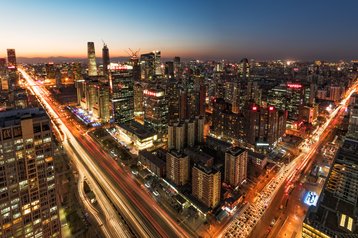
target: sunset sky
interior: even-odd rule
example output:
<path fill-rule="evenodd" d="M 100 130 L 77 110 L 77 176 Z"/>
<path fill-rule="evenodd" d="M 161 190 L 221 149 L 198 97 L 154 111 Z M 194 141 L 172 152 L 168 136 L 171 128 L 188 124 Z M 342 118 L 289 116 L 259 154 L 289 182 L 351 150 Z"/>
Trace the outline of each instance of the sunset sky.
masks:
<path fill-rule="evenodd" d="M 136 49 L 140 48 L 142 52 L 161 49 L 163 57 L 172 57 L 176 55 L 186 58 L 213 59 L 239 59 L 243 57 L 261 59 L 287 58 L 294 59 L 353 59 L 358 57 L 358 20 L 357 15 L 358 1 L 354 0 L 333 1 L 329 0 L 309 0 L 291 1 L 271 0 L 243 1 L 239 0 L 217 1 L 186 1 L 113 1 L 107 0 L 99 1 L 63 0 L 59 1 L 39 0 L 5 0 L 0 3 L 1 8 L 0 21 L 0 57 L 4 57 L 8 48 L 16 48 L 17 56 L 30 57 L 67 56 L 74 57 L 86 57 L 86 41 L 95 41 L 97 57 L 101 56 L 102 39 L 108 44 L 111 56 L 126 56 L 128 48 Z"/>

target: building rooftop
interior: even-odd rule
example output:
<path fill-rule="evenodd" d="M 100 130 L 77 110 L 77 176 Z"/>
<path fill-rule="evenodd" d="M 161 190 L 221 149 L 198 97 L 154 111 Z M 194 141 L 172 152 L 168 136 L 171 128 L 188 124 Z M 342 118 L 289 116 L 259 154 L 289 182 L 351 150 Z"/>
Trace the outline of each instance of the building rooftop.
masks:
<path fill-rule="evenodd" d="M 348 223 L 348 219 L 352 219 L 353 224 L 358 223 L 358 161 L 358 140 L 347 139 L 339 150 L 333 163 L 323 191 L 320 197 L 317 208 L 311 207 L 306 217 L 305 222 L 315 228 L 326 233 L 327 235 L 339 237 L 347 237 L 350 235 L 358 236 L 358 229 L 353 225 L 350 230 Z"/>
<path fill-rule="evenodd" d="M 120 123 L 118 126 L 131 133 L 136 135 L 138 138 L 143 139 L 154 136 L 156 133 L 152 130 L 150 128 L 146 127 L 139 123 L 133 120 L 130 121 L 125 123 Z"/>
<path fill-rule="evenodd" d="M 0 112 L 0 127 L 6 127 L 19 124 L 22 118 L 23 119 L 28 118 L 32 118 L 47 117 L 47 115 L 45 111 L 41 108 L 28 108 L 24 109 L 20 109 L 10 110 L 2 112 Z"/>
<path fill-rule="evenodd" d="M 246 151 L 245 149 L 238 147 L 233 147 L 229 149 L 228 148 L 227 153 L 228 153 L 234 156 L 237 156 L 241 154 Z"/>
<path fill-rule="evenodd" d="M 155 152 L 150 152 L 147 150 L 143 150 L 139 151 L 139 156 L 143 156 L 144 157 L 148 160 L 152 162 L 154 164 L 159 167 L 164 167 L 166 166 L 166 162 L 164 161 L 160 158 L 159 157 Z"/>
<path fill-rule="evenodd" d="M 191 160 L 195 163 L 197 163 L 199 162 L 203 164 L 207 164 L 213 162 L 215 158 L 202 151 L 196 148 L 191 148 L 189 147 L 184 149 L 184 153 L 189 156 Z"/>

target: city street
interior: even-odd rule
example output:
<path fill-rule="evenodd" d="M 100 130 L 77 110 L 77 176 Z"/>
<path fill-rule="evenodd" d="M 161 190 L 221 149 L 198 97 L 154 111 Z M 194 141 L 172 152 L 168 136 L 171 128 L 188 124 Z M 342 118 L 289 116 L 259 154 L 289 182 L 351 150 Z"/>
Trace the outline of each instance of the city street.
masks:
<path fill-rule="evenodd" d="M 87 179 L 91 178 L 100 185 L 99 190 L 96 194 L 96 198 L 100 197 L 108 199 L 115 205 L 116 209 L 111 206 L 104 206 L 108 209 L 112 210 L 112 216 L 107 217 L 107 221 L 113 222 L 113 215 L 119 211 L 126 221 L 130 223 L 130 227 L 141 236 L 146 236 L 155 237 L 159 236 L 166 237 L 189 237 L 185 231 L 171 218 L 140 188 L 135 184 L 130 174 L 125 172 L 109 155 L 103 152 L 91 138 L 82 131 L 80 127 L 69 125 L 65 117 L 60 118 L 60 113 L 56 112 L 59 108 L 52 104 L 48 97 L 48 93 L 42 91 L 39 87 L 24 70 L 19 69 L 35 93 L 45 105 L 45 109 L 50 112 L 52 118 L 57 118 L 55 123 L 59 124 L 59 129 L 65 137 L 63 142 L 69 141 L 70 146 L 76 151 L 77 155 L 81 155 L 80 161 L 85 168 L 78 170 L 83 172 L 89 170 L 91 174 L 85 175 Z M 116 225 L 111 229 L 118 230 L 121 225 Z M 118 231 L 118 234 L 126 234 L 122 231 Z M 120 219 L 116 219 L 118 224 L 120 224 Z M 69 130 L 67 126 L 71 126 Z"/>

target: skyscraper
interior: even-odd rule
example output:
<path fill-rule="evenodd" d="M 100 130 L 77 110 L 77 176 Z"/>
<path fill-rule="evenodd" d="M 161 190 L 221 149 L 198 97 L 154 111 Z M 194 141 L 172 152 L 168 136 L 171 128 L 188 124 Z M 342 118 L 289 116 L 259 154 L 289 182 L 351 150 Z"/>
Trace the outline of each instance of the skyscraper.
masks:
<path fill-rule="evenodd" d="M 60 230 L 59 208 L 56 193 L 55 172 L 54 168 L 51 124 L 45 112 L 37 107 L 29 109 L 13 110 L 1 113 L 0 120 L 0 193 L 0 205 L 1 209 L 0 222 L 0 237 L 61 237 Z"/>
<path fill-rule="evenodd" d="M 103 75 L 107 76 L 108 78 L 108 67 L 110 63 L 109 49 L 108 48 L 106 44 L 105 43 L 102 49 L 102 53 L 103 67 Z"/>
<path fill-rule="evenodd" d="M 8 66 L 8 68 L 13 69 L 15 69 L 17 66 L 16 58 L 15 49 L 7 49 Z"/>
<path fill-rule="evenodd" d="M 87 43 L 88 47 L 88 76 L 96 76 L 98 75 L 97 70 L 96 62 L 95 49 L 94 42 L 89 42 Z"/>
<path fill-rule="evenodd" d="M 110 76 L 111 80 L 112 90 L 112 95 L 111 99 L 115 122 L 120 123 L 128 122 L 134 118 L 134 81 L 132 73 L 132 70 L 122 70 L 120 71 L 112 72 Z"/>
<path fill-rule="evenodd" d="M 4 73 L 6 69 L 6 59 L 4 58 L 0 58 L 0 74 Z"/>
<path fill-rule="evenodd" d="M 149 53 L 143 54 L 140 57 L 140 61 L 141 79 L 144 80 L 153 80 L 160 76 L 161 74 L 161 52 L 159 51 L 154 51 Z"/>
<path fill-rule="evenodd" d="M 228 150 L 225 154 L 225 172 L 224 176 L 225 176 L 224 180 L 226 183 L 230 185 L 234 188 L 238 186 L 247 179 L 247 175 L 248 155 L 248 151 L 245 150 L 238 147 L 235 148 L 232 148 Z"/>
<path fill-rule="evenodd" d="M 168 108 L 167 101 L 165 95 L 165 91 L 159 87 L 152 87 L 143 91 L 144 103 L 144 125 L 155 130 L 159 134 L 159 138 L 160 137 L 167 133 L 167 124 Z"/>

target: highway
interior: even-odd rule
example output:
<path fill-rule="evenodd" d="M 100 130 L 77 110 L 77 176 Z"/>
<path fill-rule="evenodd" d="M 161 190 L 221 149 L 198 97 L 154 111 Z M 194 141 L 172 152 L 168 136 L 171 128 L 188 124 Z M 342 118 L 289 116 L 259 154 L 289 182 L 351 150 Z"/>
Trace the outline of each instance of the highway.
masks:
<path fill-rule="evenodd" d="M 104 223 L 99 216 L 95 213 L 93 209 L 88 210 L 96 220 L 103 233 L 107 237 L 131 237 L 124 234 L 129 234 L 128 230 L 122 229 L 121 221 L 115 211 L 110 207 L 112 207 L 110 202 L 105 196 L 101 196 L 101 193 L 97 193 L 100 189 L 95 180 L 92 179 L 92 175 L 86 170 L 79 157 L 77 152 L 72 146 L 69 135 L 69 130 L 62 123 L 61 125 L 61 120 L 58 115 L 47 102 L 44 98 L 47 93 L 42 91 L 41 87 L 39 87 L 21 68 L 19 70 L 27 81 L 31 92 L 38 97 L 38 99 L 46 110 L 50 117 L 53 124 L 54 129 L 61 135 L 63 140 L 62 144 L 66 152 L 71 158 L 79 173 L 80 178 L 86 177 L 91 184 L 97 199 L 99 205 L 104 213 L 106 219 Z M 81 199 L 82 197 L 82 202 L 87 208 L 86 204 L 88 204 L 87 200 L 80 190 L 79 193 Z"/>
<path fill-rule="evenodd" d="M 248 204 L 248 209 L 243 213 L 236 217 L 224 230 L 218 237 L 250 237 L 254 229 L 265 214 L 265 213 L 280 190 L 284 189 L 285 194 L 293 187 L 293 184 L 296 179 L 311 161 L 317 150 L 317 149 L 321 144 L 323 140 L 332 129 L 329 126 L 333 120 L 343 112 L 347 106 L 349 99 L 356 90 L 358 85 L 356 81 L 355 83 L 347 92 L 344 98 L 341 102 L 331 114 L 325 123 L 314 131 L 312 139 L 305 139 L 300 146 L 302 151 L 298 157 L 288 164 L 283 166 L 279 172 L 266 186 L 257 196 L 257 198 L 252 202 Z"/>
<path fill-rule="evenodd" d="M 59 112 L 59 107 L 49 98 L 49 94 L 28 75 L 23 68 L 19 69 L 31 89 L 42 103 L 45 109 L 51 117 L 60 132 L 63 136 L 63 144 L 65 149 L 72 157 L 79 171 L 90 183 L 98 201 L 104 206 L 106 220 L 105 224 L 111 232 L 103 232 L 110 237 L 123 237 L 123 234 L 129 234 L 123 225 L 122 220 L 117 216 L 117 210 L 131 228 L 137 237 L 192 237 L 193 234 L 190 235 L 171 218 L 166 213 L 152 198 L 151 196 L 134 182 L 132 175 L 123 169 L 107 154 L 83 131 L 79 128 L 70 124 Z"/>

